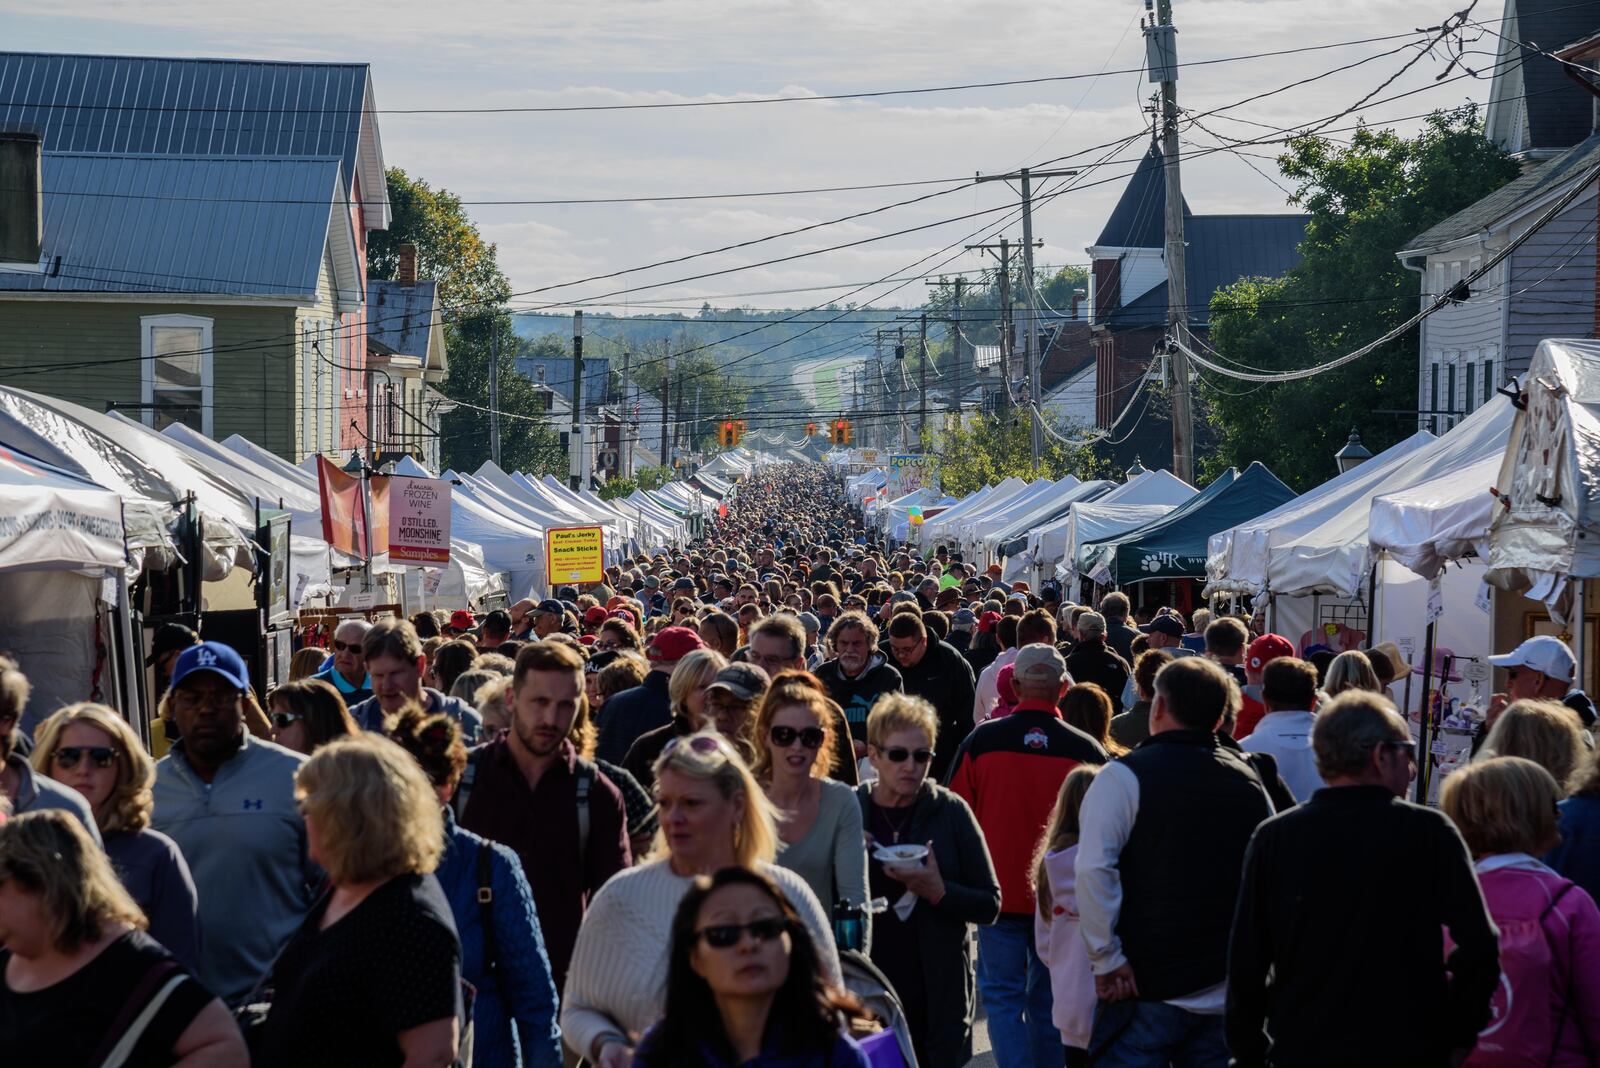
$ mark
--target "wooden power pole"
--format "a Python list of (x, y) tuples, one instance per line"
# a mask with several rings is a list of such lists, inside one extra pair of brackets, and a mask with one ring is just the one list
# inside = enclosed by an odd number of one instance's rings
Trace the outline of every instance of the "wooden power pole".
[(569, 452), (571, 456), (570, 487), (575, 491), (581, 490), (586, 475), (583, 442), (582, 406), (583, 364), (583, 313), (581, 309), (574, 312), (573, 327), (573, 368), (572, 415)]
[[(1168, 321), (1173, 341), (1182, 346), (1188, 346), (1186, 271), (1176, 84), (1178, 73), (1171, 0), (1157, 0), (1155, 18), (1144, 27), (1150, 68), (1149, 80), (1160, 83), (1163, 163), (1165, 179), (1165, 256), (1167, 273)], [(1191, 385), (1187, 361), (1181, 350), (1174, 349), (1171, 356), (1173, 463), (1174, 474), (1192, 484), (1194, 439)]]

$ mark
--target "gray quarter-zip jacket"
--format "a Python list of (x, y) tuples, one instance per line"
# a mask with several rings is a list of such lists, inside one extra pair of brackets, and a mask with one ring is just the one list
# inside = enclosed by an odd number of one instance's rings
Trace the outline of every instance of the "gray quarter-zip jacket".
[(185, 759), (181, 740), (157, 763), (152, 826), (175, 840), (190, 867), (196, 889), (203, 944), (198, 978), (227, 1004), (234, 1005), (249, 995), (311, 906), (320, 878), (307, 858), (305, 829), (294, 795), (294, 776), (307, 758), (291, 750), (247, 735), (239, 751), (219, 768), (211, 783), (204, 782)]

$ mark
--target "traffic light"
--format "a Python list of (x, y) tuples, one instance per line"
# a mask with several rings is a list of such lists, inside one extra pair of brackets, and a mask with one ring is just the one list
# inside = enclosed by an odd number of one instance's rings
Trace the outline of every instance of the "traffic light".
[(808, 422), (806, 425), (805, 433), (807, 437), (815, 436), (817, 432), (817, 424), (814, 422)]
[(851, 428), (847, 419), (837, 419), (830, 425), (830, 443), (837, 445), (848, 445), (851, 441)]
[(724, 421), (719, 425), (718, 440), (719, 445), (726, 447), (731, 447), (736, 444), (736, 429), (735, 424), (731, 421)]
[(747, 421), (743, 419), (734, 421), (734, 431), (733, 444), (737, 446), (741, 441), (747, 430)]

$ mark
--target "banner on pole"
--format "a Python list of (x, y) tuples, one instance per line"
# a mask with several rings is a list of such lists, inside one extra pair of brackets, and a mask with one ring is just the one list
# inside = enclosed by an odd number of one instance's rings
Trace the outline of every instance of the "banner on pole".
[(921, 454), (894, 454), (890, 456), (889, 468), (888, 496), (895, 497), (903, 496), (930, 483), (932, 468), (929, 455)]
[(599, 526), (549, 528), (546, 532), (547, 572), (551, 586), (560, 583), (598, 583), (604, 580), (603, 545), (603, 529)]
[(397, 564), (419, 564), (436, 567), (448, 564), (450, 544), (451, 488), (448, 480), (395, 475), (372, 479), (373, 514), (387, 532), (387, 545), (390, 562)]
[(325, 541), (339, 551), (361, 559), (370, 559), (372, 552), (369, 536), (369, 526), (362, 480), (341, 470), (325, 457), (319, 455), (317, 465), (322, 517), (322, 533)]

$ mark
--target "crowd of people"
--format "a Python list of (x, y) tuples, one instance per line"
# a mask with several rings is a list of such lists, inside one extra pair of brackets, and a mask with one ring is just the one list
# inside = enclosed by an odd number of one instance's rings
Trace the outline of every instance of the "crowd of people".
[(300, 649), (287, 680), (258, 700), (239, 652), (178, 625), (160, 629), (151, 662), (164, 687), (151, 746), (114, 710), (88, 702), (58, 709), (24, 732), (29, 666), (0, 656), (0, 1044), (25, 1065), (360, 1065), (831, 1066), (968, 1064), (980, 1011), (999, 1065), (1588, 1065), (1600, 1058), (1600, 769), (1570, 651), (1556, 638), (1536, 637), (1493, 661), (1507, 673), (1468, 764), (1446, 777), (1438, 810), (1407, 802), (1420, 754), (1389, 689), (1409, 668), (1391, 647), (1300, 658), (1291, 642), (1232, 615), (1136, 610), (1120, 591), (1081, 605), (975, 566), (944, 546), (886, 548), (821, 467), (791, 464), (752, 476), (692, 545), (618, 560), (600, 584), (498, 609), (340, 622), (327, 648)]

